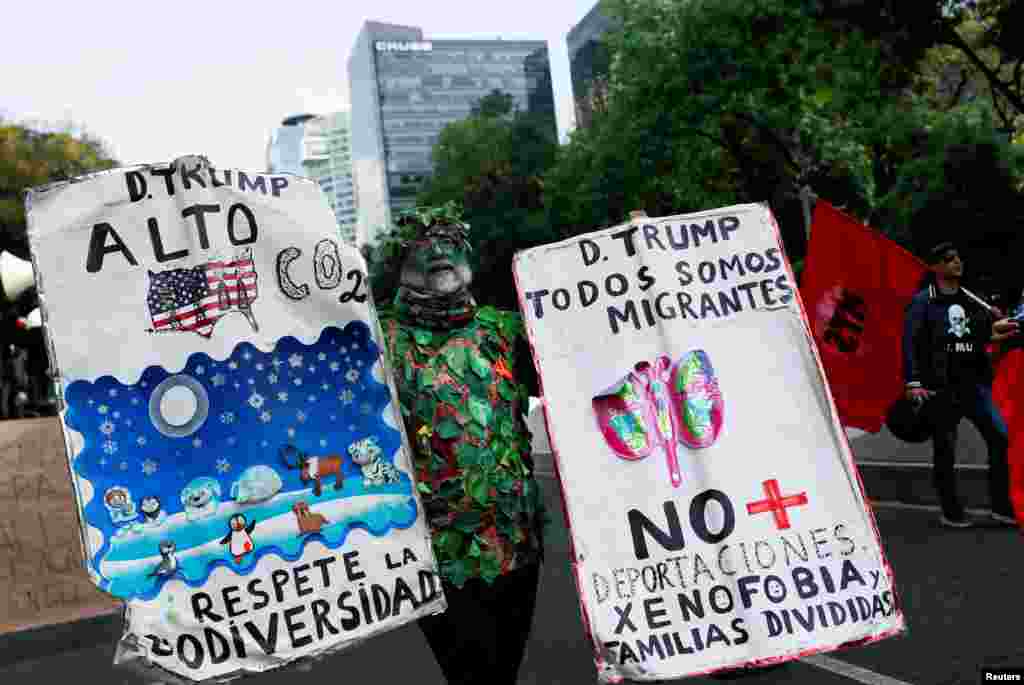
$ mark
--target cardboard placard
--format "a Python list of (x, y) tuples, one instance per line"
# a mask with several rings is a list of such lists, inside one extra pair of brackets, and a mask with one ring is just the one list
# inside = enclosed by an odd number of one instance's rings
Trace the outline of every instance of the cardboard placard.
[(96, 589), (85, 570), (74, 498), (68, 476), (68, 468), (60, 422), (55, 418), (0, 421), (0, 633), (68, 622), (119, 610), (123, 604)]
[(367, 290), (366, 266), (359, 251), (339, 238), (335, 219), (318, 185), (310, 179), (213, 168), (205, 158), (187, 157), (170, 164), (119, 169), (32, 190), (28, 198), (29, 235), (47, 337), (60, 382), (61, 418), (90, 576), (99, 589), (127, 601), (126, 626), (117, 661), (142, 661), (194, 681), (273, 668), (338, 649), (445, 608), (433, 552), (413, 477), (393, 383), (385, 370), (380, 327)]
[(542, 385), (548, 429), (570, 524), (574, 572), (600, 678), (603, 682), (668, 680), (743, 665), (785, 660), (894, 635), (904, 628), (888, 566), (806, 321), (770, 210), (764, 205), (742, 205), (688, 215), (648, 218), (518, 253), (515, 263), (517, 286)]

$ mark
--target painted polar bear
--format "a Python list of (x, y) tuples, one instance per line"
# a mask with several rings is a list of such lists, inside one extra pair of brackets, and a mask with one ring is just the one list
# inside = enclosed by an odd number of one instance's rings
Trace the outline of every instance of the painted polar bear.
[(186, 514), (186, 518), (191, 522), (208, 518), (216, 514), (222, 495), (221, 485), (215, 479), (208, 477), (200, 477), (194, 479), (182, 490), (180, 498)]
[(394, 465), (381, 459), (381, 449), (376, 443), (376, 437), (367, 437), (350, 445), (348, 451), (354, 463), (360, 467), (363, 475), (363, 484), (366, 488), (400, 482), (400, 473)]

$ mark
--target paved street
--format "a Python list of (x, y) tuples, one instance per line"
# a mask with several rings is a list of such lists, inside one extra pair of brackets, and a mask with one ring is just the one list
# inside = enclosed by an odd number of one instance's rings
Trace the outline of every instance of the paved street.
[[(1024, 559), (1024, 541), (1019, 532), (1002, 527), (952, 532), (938, 528), (935, 514), (921, 510), (883, 507), (876, 510), (887, 553), (894, 568), (898, 589), (909, 624), (908, 635), (869, 646), (813, 658), (814, 663), (796, 663), (739, 680), (745, 684), (842, 685), (869, 683), (876, 685), (974, 685), (981, 664), (1024, 666), (1024, 645), (1015, 616), (1021, 609), (1020, 565)], [(549, 559), (543, 575), (533, 633), (520, 678), (520, 685), (576, 685), (597, 681), (581, 625), (573, 584), (568, 572), (567, 539), (560, 520), (549, 540)], [(320, 662), (303, 672), (274, 672), (247, 680), (255, 685), (274, 685), (295, 682), (333, 684), (345, 681), (388, 683), (414, 682), (418, 685), (444, 685), (439, 671), (416, 628), (408, 626)], [(108, 685), (153, 682), (133, 674), (117, 673), (110, 665), (117, 625), (109, 619), (88, 631), (77, 629), (75, 639), (93, 641), (93, 646), (60, 650), (60, 646), (38, 644), (40, 638), (66, 642), (67, 637), (38, 636), (30, 651), (50, 649), (57, 654), (13, 662), (13, 653), (0, 655), (0, 681), (6, 685), (35, 685), (84, 677)], [(543, 479), (550, 507), (560, 511), (553, 480)], [(689, 681), (695, 685), (722, 681), (695, 677)], [(17, 651), (6, 644), (2, 651)]]

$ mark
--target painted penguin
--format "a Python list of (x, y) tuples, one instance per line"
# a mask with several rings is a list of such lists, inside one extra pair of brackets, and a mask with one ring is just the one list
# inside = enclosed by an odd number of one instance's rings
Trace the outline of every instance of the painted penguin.
[(161, 523), (166, 518), (166, 514), (162, 509), (159, 497), (152, 495), (142, 497), (140, 508), (144, 518), (144, 523), (155, 524)]
[(251, 536), (256, 524), (256, 520), (248, 523), (244, 514), (237, 514), (232, 516), (229, 522), (230, 529), (227, 535), (221, 540), (221, 544), (228, 544), (230, 553), (238, 564), (243, 558), (254, 550), (254, 545)]
[(159, 549), (162, 559), (156, 568), (150, 573), (150, 577), (168, 577), (173, 575), (177, 570), (178, 566), (178, 562), (175, 555), (176, 545), (172, 540), (162, 540), (159, 545)]

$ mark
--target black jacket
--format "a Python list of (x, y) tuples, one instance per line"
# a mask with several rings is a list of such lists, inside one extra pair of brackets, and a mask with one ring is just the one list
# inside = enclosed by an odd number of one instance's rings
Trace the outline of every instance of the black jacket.
[[(943, 343), (949, 323), (946, 314), (948, 303), (942, 301), (933, 285), (918, 292), (907, 307), (902, 344), (904, 380), (907, 385), (919, 385), (930, 390), (941, 390), (949, 386), (949, 358)], [(970, 341), (974, 343), (976, 368), (979, 382), (988, 384), (992, 382), (992, 367), (986, 349), (991, 337), (992, 317), (990, 310), (966, 295), (961, 300), (970, 323), (971, 333)]]

